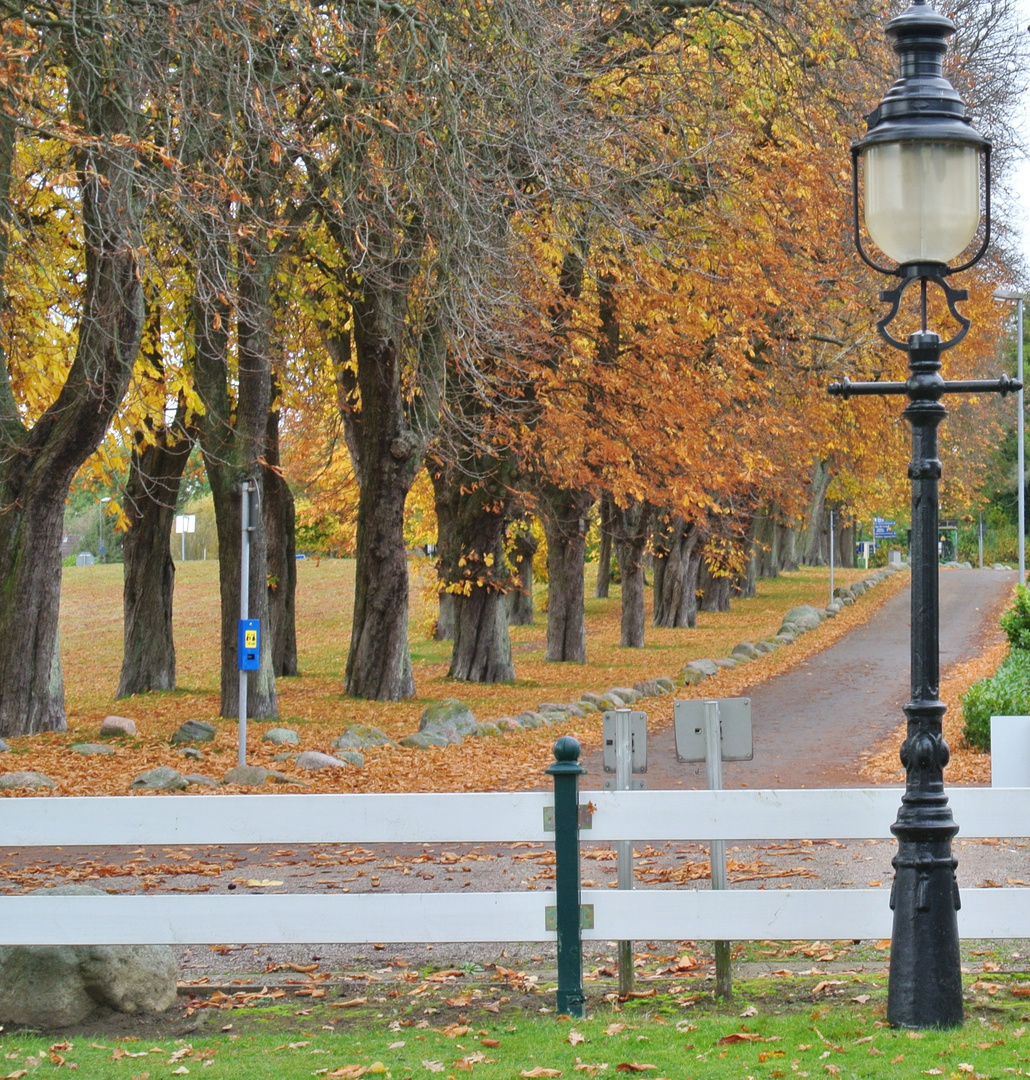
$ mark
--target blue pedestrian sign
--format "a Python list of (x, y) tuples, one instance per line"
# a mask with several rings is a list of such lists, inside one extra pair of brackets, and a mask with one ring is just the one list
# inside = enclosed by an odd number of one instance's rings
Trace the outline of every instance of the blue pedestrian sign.
[(874, 540), (896, 538), (896, 520), (888, 520), (878, 517), (874, 517), (873, 522), (873, 534)]

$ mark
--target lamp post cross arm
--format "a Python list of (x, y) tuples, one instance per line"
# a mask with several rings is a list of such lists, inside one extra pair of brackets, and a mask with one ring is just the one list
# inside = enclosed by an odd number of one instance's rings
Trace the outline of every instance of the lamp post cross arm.
[[(845, 376), (840, 382), (831, 384), (827, 389), (830, 394), (846, 400), (852, 397), (864, 396), (902, 394), (925, 397), (926, 393), (913, 393), (921, 388), (913, 387), (911, 381), (904, 382), (888, 381), (853, 382)], [(934, 396), (952, 393), (999, 393), (1002, 397), (1023, 389), (1022, 381), (1003, 375), (997, 379), (979, 380), (941, 380), (934, 389)]]

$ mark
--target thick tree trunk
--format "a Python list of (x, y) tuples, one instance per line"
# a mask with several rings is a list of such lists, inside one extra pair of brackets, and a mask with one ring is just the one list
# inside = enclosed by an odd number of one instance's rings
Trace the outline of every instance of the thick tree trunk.
[(65, 730), (64, 695), (58, 645), (58, 620), (61, 574), (60, 548), (65, 498), (71, 476), (62, 489), (52, 493), (20, 485), (20, 492), (31, 496), (24, 509), (7, 509), (0, 534), (0, 580), (4, 584), (0, 606), (0, 736), (7, 737), (53, 730)]
[(610, 493), (606, 491), (601, 494), (599, 502), (599, 548), (597, 574), (594, 594), (595, 598), (608, 599), (612, 577), (611, 566), (615, 505)]
[(673, 628), (695, 628), (697, 615), (697, 584), (700, 561), (699, 546), (700, 533), (696, 526), (673, 514), (656, 534), (654, 544), (655, 552), (654, 601), (654, 626)]
[(651, 516), (651, 506), (646, 502), (632, 500), (626, 508), (616, 506), (614, 515), (615, 523), (614, 541), (621, 579), (621, 634), (620, 643), (621, 647), (640, 648), (644, 646), (645, 600), (645, 580), (643, 559)]
[(494, 475), (477, 483), (467, 479), (454, 489), (460, 565), (455, 585), (455, 637), (449, 676), (459, 680), (477, 682), (502, 682), (515, 677), (508, 627), (508, 593), (511, 585), (504, 555), (504, 544), (509, 498)]
[(182, 477), (194, 443), (194, 434), (183, 427), (185, 408), (181, 404), (174, 424), (158, 431), (155, 441), (141, 447), (141, 438), (133, 452), (123, 509), (130, 523), (123, 545), (124, 567), (123, 604), (123, 659), (116, 697), (120, 698), (155, 690), (174, 690), (176, 685), (175, 654), (172, 619), (175, 567), (171, 551), (171, 531)]
[(360, 422), (358, 426), (361, 482), (358, 511), (355, 598), (351, 640), (346, 672), (346, 692), (354, 697), (381, 700), (399, 700), (415, 694), (408, 638), (409, 581), (403, 529), (405, 502), (424, 449), (424, 434), (412, 428), (408, 420), (401, 385), (401, 364), (396, 345), (404, 336), (404, 295), (370, 291), (354, 300), (354, 327), (360, 394)]
[(529, 521), (516, 525), (510, 539), (512, 559), (515, 567), (515, 586), (508, 595), (508, 625), (534, 625), (533, 585), (534, 581), (533, 561), (539, 545), (529, 528)]
[(264, 473), (265, 498), (263, 519), (268, 541), (268, 599), (272, 670), (276, 677), (290, 677), (298, 675), (298, 663), (295, 616), (297, 577), (295, 534), (296, 520), (294, 498), (280, 468), (279, 437), (279, 409), (276, 403), (269, 411), (267, 421), (267, 466)]
[(346, 692), (354, 697), (381, 700), (398, 700), (414, 696), (415, 691), (408, 640), (409, 579), (403, 532), (404, 504), (415, 473), (409, 457), (394, 458), (386, 445), (381, 453), (365, 456), (363, 467), (364, 483), (359, 497), (354, 618), (346, 675)]
[(474, 586), (469, 595), (455, 593), (456, 633), (449, 676), (463, 681), (489, 683), (503, 682), (515, 678), (508, 627), (506, 594), (495, 588)]
[(698, 591), (700, 595), (699, 607), (701, 611), (710, 612), (725, 612), (730, 610), (730, 601), (732, 590), (732, 578), (724, 573), (714, 574), (702, 556), (698, 577)]
[[(74, 474), (102, 440), (111, 417), (122, 400), (138, 352), (143, 320), (143, 298), (139, 260), (142, 205), (136, 195), (135, 136), (140, 117), (132, 65), (119, 49), (120, 28), (109, 19), (102, 36), (90, 23), (103, 17), (84, 4), (81, 38), (65, 39), (72, 119), (92, 136), (77, 149), (84, 238), (84, 283), (74, 361), (59, 395), (31, 428), (26, 428), (11, 391), (4, 358), (0, 362), (0, 737), (65, 729), (64, 700), (58, 645), (58, 618), (61, 572), (60, 548), (65, 500)], [(0, 126), (0, 213), (5, 214), (14, 143), (14, 126), (5, 120)], [(0, 240), (0, 274), (6, 257), (6, 227)], [(112, 82), (118, 86), (118, 94), (108, 93)]]
[(548, 611), (546, 660), (586, 663), (586, 644), (584, 580), (587, 514), (594, 497), (585, 491), (561, 489), (548, 486), (541, 501), (541, 507), (548, 546)]
[(827, 491), (832, 478), (828, 463), (823, 461), (818, 461), (814, 464), (811, 486), (811, 494), (805, 527), (799, 542), (799, 560), (802, 565), (826, 565), (829, 561), (829, 524), (826, 500)]

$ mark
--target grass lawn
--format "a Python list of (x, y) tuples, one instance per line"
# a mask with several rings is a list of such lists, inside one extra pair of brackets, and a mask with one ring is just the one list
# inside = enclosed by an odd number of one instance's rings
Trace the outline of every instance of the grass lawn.
[(625, 1002), (589, 983), (587, 1016), (580, 1021), (554, 1015), (552, 990), (498, 964), (467, 971), (405, 971), (398, 983), (382, 973), (360, 993), (332, 991), (323, 999), (220, 992), (190, 999), (185, 1020), (179, 1008), (178, 1034), (157, 1030), (126, 1035), (88, 1027), (66, 1035), (0, 1034), (0, 1050), (7, 1078), (54, 1074), (54, 1066), (74, 1067), (82, 1079), (149, 1080), (169, 1076), (201, 1076), (216, 1080), (289, 1080), (313, 1077), (382, 1080), (453, 1080), (470, 1074), (481, 1080), (637, 1074), (656, 1080), (752, 1080), (789, 1077), (903, 1077), (995, 1078), (1026, 1073), (1030, 1059), (1025, 979), (1003, 975), (966, 978), (967, 1020), (959, 1030), (917, 1032), (892, 1029), (885, 1022), (886, 990), (883, 975), (851, 971), (832, 975), (778, 976), (738, 981), (732, 1001), (717, 1002), (705, 980), (659, 976), (636, 998)]
[[(272, 766), (276, 748), (260, 739), (270, 725), (293, 726), (301, 736), (301, 749), (329, 750), (332, 739), (351, 723), (371, 724), (396, 739), (417, 730), (421, 713), (428, 702), (458, 696), (484, 721), (536, 708), (541, 702), (575, 702), (586, 689), (600, 692), (645, 678), (676, 675), (687, 660), (727, 655), (738, 642), (774, 635), (790, 607), (803, 603), (824, 607), (829, 597), (828, 568), (808, 568), (760, 582), (756, 597), (735, 600), (729, 613), (699, 615), (697, 629), (648, 629), (645, 649), (619, 647), (619, 586), (613, 586), (611, 600), (587, 600), (588, 663), (545, 663), (546, 614), (538, 613), (536, 626), (511, 628), (517, 678), (497, 685), (461, 683), (448, 678), (450, 643), (430, 640), (436, 599), (429, 561), (413, 560), (410, 634), (417, 698), (389, 703), (353, 700), (342, 693), (354, 587), (353, 561), (308, 559), (298, 561), (298, 645), (301, 675), (278, 682), (279, 718), (248, 725), (248, 761)], [(122, 567), (117, 565), (65, 568), (62, 587), (61, 644), (69, 731), (12, 739), (3, 768), (42, 771), (58, 782), (58, 794), (124, 794), (132, 777), (158, 764), (183, 766), (183, 760), (167, 739), (185, 719), (213, 720), (219, 730), (215, 742), (204, 746), (204, 763), (181, 771), (202, 771), (218, 780), (236, 761), (236, 721), (219, 718), (218, 567), (214, 561), (187, 561), (177, 568), (174, 629), (177, 653), (178, 690), (115, 700), (122, 648)], [(555, 736), (572, 732), (588, 748), (600, 744), (600, 715), (494, 739), (468, 739), (463, 746), (423, 752), (389, 747), (367, 753), (365, 768), (296, 774), (313, 790), (376, 791), (517, 789), (537, 785)], [(899, 573), (796, 643), (678, 694), (729, 697), (807, 657), (864, 620), (908, 578)], [(114, 757), (82, 757), (68, 750), (71, 743), (95, 740), (101, 719), (111, 712), (135, 719), (139, 737), (118, 742)], [(654, 723), (671, 722), (672, 698), (656, 698), (644, 703)], [(838, 584), (861, 579), (865, 571), (836, 571)], [(546, 603), (545, 587), (536, 596), (538, 608)], [(587, 567), (591, 587), (597, 568)]]

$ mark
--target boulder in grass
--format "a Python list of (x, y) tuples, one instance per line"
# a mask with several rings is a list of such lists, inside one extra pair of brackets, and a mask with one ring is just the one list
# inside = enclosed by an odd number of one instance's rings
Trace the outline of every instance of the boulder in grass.
[(183, 779), (191, 786), (196, 786), (216, 788), (220, 786), (219, 782), (213, 778), (203, 774), (191, 773), (183, 775)]
[(168, 766), (157, 766), (137, 776), (129, 785), (132, 790), (183, 790), (189, 786), (184, 777), (176, 770)]
[(207, 721), (197, 720), (190, 720), (182, 724), (171, 737), (170, 742), (174, 744), (205, 742), (213, 741), (217, 733), (215, 725)]
[(109, 714), (103, 721), (99, 731), (99, 736), (135, 736), (137, 732), (137, 725), (133, 719)]
[(451, 740), (445, 735), (434, 729), (427, 730), (414, 733), (404, 737), (400, 741), (400, 746), (407, 748), (420, 749), (427, 749), (431, 747), (442, 747), (451, 745)]
[(35, 790), (44, 788), (51, 789), (56, 788), (56, 782), (44, 774), (33, 771), (15, 771), (0, 774), (0, 789), (16, 789), (23, 788)]
[(742, 641), (737, 644), (731, 652), (731, 656), (738, 659), (751, 660), (756, 659), (761, 653), (754, 643), (747, 641)]
[(580, 702), (587, 702), (598, 708), (602, 708), (602, 695), (587, 690), (580, 695)]
[(732, 670), (738, 666), (738, 661), (731, 657), (722, 657), (715, 660), (715, 663), (718, 668), (723, 669)]
[(369, 725), (350, 725), (330, 744), (333, 749), (346, 750), (361, 750), (385, 746), (396, 746), (396, 742), (380, 729)]
[(227, 771), (223, 777), (222, 783), (242, 786), (255, 787), (263, 786), (269, 778), (268, 770), (261, 766), (244, 764), (235, 766)]
[(534, 730), (546, 725), (547, 721), (543, 715), (533, 710), (528, 710), (517, 715), (514, 719), (519, 726), (526, 729)]
[(433, 703), (424, 710), (420, 719), (419, 731), (424, 731), (429, 728), (444, 730), (451, 729), (460, 737), (478, 734), (478, 725), (474, 715), (467, 705), (457, 699), (452, 698)]
[(299, 767), (309, 771), (315, 771), (325, 768), (347, 768), (351, 767), (350, 763), (337, 757), (317, 751), (305, 751), (297, 755), (294, 763)]
[(636, 703), (643, 695), (636, 689), (629, 687), (615, 687), (608, 690), (605, 697), (617, 697), (621, 699), (627, 707)]
[(299, 744), (300, 738), (297, 732), (292, 729), (280, 727), (276, 727), (268, 730), (263, 733), (262, 738), (262, 742), (268, 742), (274, 745)]
[[(29, 946), (0, 946), (0, 1023), (49, 1030), (78, 1024), (106, 1010), (128, 1013), (161, 1013), (175, 1002), (179, 963), (169, 946)], [(77, 883), (50, 889), (34, 889), (33, 895), (103, 896), (103, 891)]]
[(658, 679), (648, 679), (635, 682), (633, 688), (639, 692), (644, 697), (658, 697), (668, 692), (663, 685), (660, 684)]
[(702, 658), (690, 661), (684, 665), (684, 670), (696, 671), (704, 677), (711, 677), (718, 673), (718, 667), (714, 661), (708, 658)]
[(70, 750), (83, 756), (110, 756), (116, 753), (114, 748), (106, 744), (88, 743), (77, 743), (71, 745)]
[(682, 685), (689, 686), (697, 685), (709, 677), (688, 665), (681, 670), (680, 675), (682, 681)]
[(0, 738), (0, 753), (8, 752), (9, 748), (7, 744)]
[(783, 621), (784, 625), (792, 625), (803, 631), (813, 630), (819, 626), (821, 620), (820, 613), (811, 605), (799, 605), (789, 610)]

